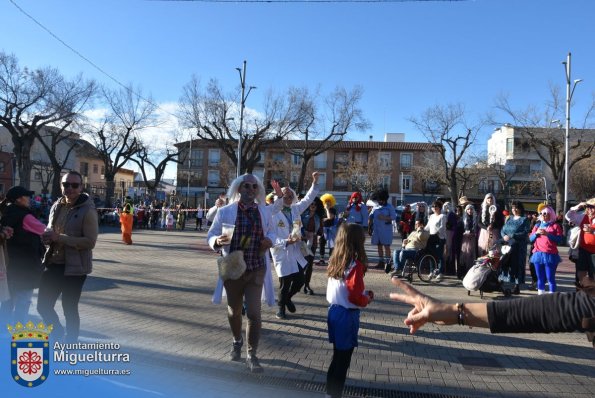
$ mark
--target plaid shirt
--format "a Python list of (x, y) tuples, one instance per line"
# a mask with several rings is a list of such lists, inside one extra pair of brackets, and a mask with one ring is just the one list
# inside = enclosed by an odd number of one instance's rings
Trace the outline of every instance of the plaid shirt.
[[(237, 217), (235, 224), (235, 228), (230, 247), (230, 252), (237, 250), (243, 250), (247, 269), (251, 271), (265, 266), (265, 261), (264, 254), (259, 252), (260, 244), (264, 237), (260, 214), (257, 204), (245, 205), (239, 201)], [(244, 247), (242, 247), (242, 240), (245, 236), (244, 241), (249, 238), (248, 243), (244, 242)]]

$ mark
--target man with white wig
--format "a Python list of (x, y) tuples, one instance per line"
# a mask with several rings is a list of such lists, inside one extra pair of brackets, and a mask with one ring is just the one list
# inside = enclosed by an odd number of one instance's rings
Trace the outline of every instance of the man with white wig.
[(302, 240), (301, 226), (301, 215), (314, 200), (318, 192), (317, 184), (319, 176), (318, 172), (313, 172), (312, 177), (312, 185), (302, 200), (298, 202), (296, 194), (291, 188), (287, 187), (282, 188), (283, 207), (281, 211), (273, 210), (272, 220), (276, 238), (274, 245), (271, 249), (271, 253), (277, 275), (280, 281), (278, 300), (279, 309), (276, 315), (277, 319), (286, 319), (286, 309), (293, 314), (297, 309), (291, 299), (304, 286), (304, 269), (307, 264), (304, 251), (306, 246)]
[[(261, 181), (255, 176), (251, 174), (244, 174), (234, 180), (230, 186), (227, 194), (230, 204), (219, 208), (207, 235), (207, 242), (214, 251), (221, 251), (224, 257), (236, 251), (243, 251), (243, 257), (246, 267), (245, 272), (237, 279), (228, 279), (223, 281), (227, 297), (228, 309), (228, 318), (233, 338), (232, 348), (230, 354), (230, 359), (234, 361), (240, 361), (243, 343), (242, 332), (242, 304), (246, 300), (247, 330), (246, 328), (247, 352), (246, 364), (249, 370), (254, 373), (261, 373), (263, 370), (256, 355), (261, 331), (261, 298), (266, 271), (265, 253), (272, 246), (275, 236), (270, 217), (270, 210), (265, 208), (265, 189)], [(223, 223), (235, 226), (232, 237), (223, 233)]]

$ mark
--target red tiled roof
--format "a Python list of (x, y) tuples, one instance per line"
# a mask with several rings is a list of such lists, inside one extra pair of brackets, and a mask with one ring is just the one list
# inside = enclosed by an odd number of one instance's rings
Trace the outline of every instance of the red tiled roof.
[[(349, 141), (345, 140), (340, 142), (333, 146), (330, 150), (387, 150), (410, 151), (432, 151), (436, 149), (433, 144), (425, 142), (395, 142), (373, 141)], [(291, 149), (296, 149), (303, 148), (304, 144), (304, 140), (287, 140), (269, 145), (268, 148), (283, 148), (285, 145)], [(188, 146), (188, 141), (177, 143), (177, 147), (183, 148)], [(204, 140), (197, 139), (192, 142), (199, 145), (205, 144)], [(207, 146), (218, 146), (215, 144), (206, 142)], [(320, 141), (310, 141), (313, 146)]]

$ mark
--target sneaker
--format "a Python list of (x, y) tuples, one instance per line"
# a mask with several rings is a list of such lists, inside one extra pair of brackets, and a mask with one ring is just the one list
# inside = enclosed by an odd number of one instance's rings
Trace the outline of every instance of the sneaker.
[(247, 357), (246, 362), (247, 367), (251, 373), (260, 373), (264, 372), (262, 367), (259, 363), (258, 359), (255, 355), (251, 355)]
[(233, 342), (232, 349), (230, 352), (230, 359), (233, 361), (240, 361), (241, 359), (241, 354), (243, 342), (243, 340), (239, 342)]
[(384, 269), (385, 273), (389, 274), (392, 268), (392, 264), (393, 266), (392, 262), (387, 262), (385, 265)]
[(294, 304), (291, 300), (292, 299), (288, 299), (285, 305), (286, 305), (288, 311), (292, 313), (294, 313), (296, 312), (296, 308)]
[(433, 275), (433, 277), (434, 281), (438, 282), (442, 281), (443, 277), (442, 274), (439, 274), (435, 272)]
[(287, 319), (284, 307), (280, 307), (278, 311), (275, 316), (276, 316), (277, 319), (283, 319), (281, 320)]

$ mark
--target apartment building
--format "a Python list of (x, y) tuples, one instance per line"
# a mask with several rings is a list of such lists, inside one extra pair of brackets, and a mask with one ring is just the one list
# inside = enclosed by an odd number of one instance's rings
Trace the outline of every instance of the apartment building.
[[(429, 200), (442, 193), (435, 187), (425, 186), (414, 177), (413, 167), (437, 152), (430, 143), (412, 142), (404, 142), (404, 134), (386, 134), (384, 141), (342, 141), (327, 151), (317, 156), (309, 163), (306, 175), (308, 178), (315, 169), (320, 173), (319, 183), (321, 191), (333, 193), (340, 202), (344, 201), (354, 189), (354, 184), (350, 178), (346, 178), (345, 167), (351, 164), (369, 165), (368, 170), (360, 171), (362, 178), (366, 178), (366, 172), (380, 174), (380, 184), (387, 188), (394, 204), (409, 203), (421, 200)], [(188, 198), (190, 204), (203, 202), (206, 192), (209, 204), (218, 194), (225, 192), (229, 184), (236, 177), (236, 168), (214, 141), (196, 139), (191, 142), (182, 142), (177, 145), (182, 152), (181, 159), (188, 159), (177, 167), (177, 191)], [(296, 187), (298, 181), (303, 159), (298, 153), (305, 143), (300, 140), (289, 140), (270, 145), (260, 153), (260, 161), (252, 172), (264, 181), (275, 179), (285, 184)], [(310, 185), (306, 179), (305, 189)], [(193, 150), (188, 158), (190, 146)]]

